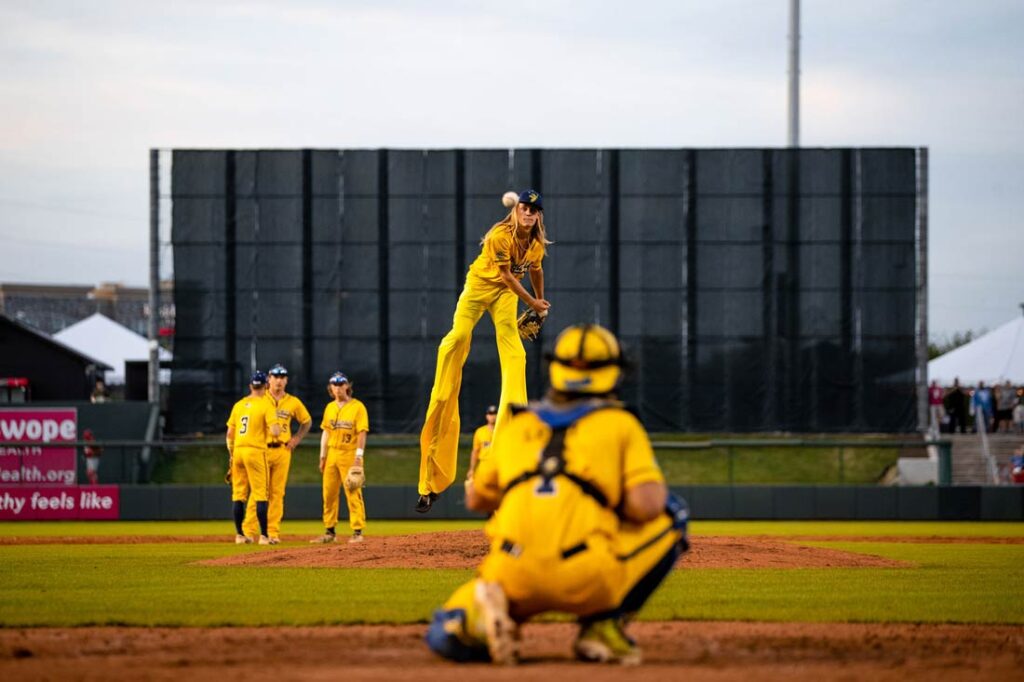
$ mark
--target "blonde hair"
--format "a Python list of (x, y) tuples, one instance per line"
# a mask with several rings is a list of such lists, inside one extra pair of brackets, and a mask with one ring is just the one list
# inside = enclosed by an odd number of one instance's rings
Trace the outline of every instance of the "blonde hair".
[[(500, 221), (492, 226), (481, 239), (480, 244), (483, 245), (491, 234), (500, 230), (505, 230), (509, 232), (514, 236), (518, 228), (519, 224), (517, 212), (517, 206), (514, 206), (508, 214)], [(537, 211), (538, 218), (530, 233), (530, 241), (537, 241), (545, 246), (554, 243), (546, 238), (546, 229), (543, 219), (543, 211)], [(546, 255), (546, 247), (543, 254)]]

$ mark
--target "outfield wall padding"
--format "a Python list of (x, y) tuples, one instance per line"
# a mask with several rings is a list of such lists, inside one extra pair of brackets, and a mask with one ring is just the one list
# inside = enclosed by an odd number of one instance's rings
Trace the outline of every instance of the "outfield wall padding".
[[(433, 381), (437, 346), (447, 330), (468, 267), (480, 252), (480, 239), (506, 212), (498, 200), (505, 190), (532, 187), (543, 193), (548, 236), (553, 243), (544, 262), (545, 294), (552, 303), (550, 322), (537, 341), (526, 345), (528, 395), (541, 396), (546, 380), (543, 358), (561, 327), (578, 322), (600, 322), (620, 336), (632, 369), (622, 392), (651, 430), (711, 432), (914, 432), (927, 423), (925, 386), (927, 286), (927, 149), (920, 148), (406, 149), (174, 150), (169, 174), (176, 327), (166, 429), (169, 433), (218, 432), (252, 370), (280, 362), (290, 368), (289, 390), (315, 411), (327, 401), (324, 386), (331, 373), (343, 368), (368, 410), (374, 433), (420, 431)], [(477, 325), (459, 401), (462, 424), (473, 424), (498, 397), (500, 372), (493, 324)]]
[[(674, 486), (673, 491), (688, 499), (694, 520), (951, 520), (1024, 521), (1024, 487), (964, 486), (950, 487), (788, 486)], [(231, 519), (230, 489), (226, 486), (154, 485), (121, 485), (121, 520), (168, 520)], [(465, 509), (463, 492), (457, 485), (437, 500), (431, 512), (425, 516), (414, 512), (417, 493), (415, 486), (371, 486), (364, 490), (368, 519), (470, 519), (483, 517)], [(321, 515), (321, 487), (316, 485), (295, 485), (288, 488), (285, 504), (287, 519), (318, 519)], [(347, 507), (341, 495), (340, 514), (347, 519)]]

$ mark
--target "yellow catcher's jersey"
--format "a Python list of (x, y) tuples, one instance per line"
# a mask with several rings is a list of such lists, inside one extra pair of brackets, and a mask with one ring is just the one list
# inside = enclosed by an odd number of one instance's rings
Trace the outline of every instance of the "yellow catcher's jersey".
[[(596, 534), (612, 538), (621, 524), (613, 509), (619, 505), (625, 491), (642, 483), (664, 481), (645, 430), (633, 415), (621, 408), (599, 409), (581, 418), (566, 431), (564, 446), (565, 469), (592, 483), (607, 497), (608, 507), (603, 507), (566, 476), (555, 476), (547, 487), (539, 475), (517, 485), (502, 497), (499, 512), (489, 521), (488, 532), (492, 538), (510, 541), (523, 547), (535, 556), (556, 555)], [(492, 499), (496, 498), (509, 482), (521, 474), (536, 469), (542, 453), (552, 434), (551, 428), (532, 412), (523, 412), (512, 418), (501, 438), (495, 441), (487, 458), (481, 461), (473, 480), (475, 492)]]
[(340, 405), (335, 401), (328, 403), (324, 411), (324, 415), (320, 426), (323, 431), (329, 432), (328, 445), (329, 449), (354, 450), (357, 446), (357, 437), (359, 432), (369, 431), (369, 424), (367, 411), (364, 404), (357, 399), (351, 398), (344, 405)]
[(472, 450), (480, 449), (481, 453), (490, 446), (494, 430), (489, 425), (485, 424), (474, 431)]
[(265, 449), (269, 434), (268, 425), (274, 419), (274, 413), (264, 399), (248, 396), (235, 403), (226, 425), (234, 430), (234, 447), (249, 447)]
[(301, 424), (311, 421), (311, 415), (301, 401), (293, 395), (286, 393), (279, 399), (275, 399), (268, 390), (263, 397), (273, 407), (274, 417), (271, 423), (280, 424), (282, 431), (276, 438), (268, 434), (268, 442), (286, 443), (292, 436), (291, 425), (293, 419)]
[(512, 273), (519, 280), (529, 270), (542, 270), (541, 264), (545, 254), (545, 245), (536, 240), (531, 240), (525, 249), (520, 245), (514, 235), (514, 228), (510, 226), (506, 229), (501, 227), (491, 230), (485, 238), (480, 254), (470, 266), (469, 272), (482, 280), (495, 284), (503, 284), (499, 269), (499, 265), (509, 265)]

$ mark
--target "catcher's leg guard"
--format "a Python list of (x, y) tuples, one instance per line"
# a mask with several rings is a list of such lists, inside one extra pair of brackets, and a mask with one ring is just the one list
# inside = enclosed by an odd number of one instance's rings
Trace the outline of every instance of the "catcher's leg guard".
[(452, 610), (439, 609), (435, 611), (433, 620), (425, 636), (425, 640), (429, 648), (437, 654), (452, 661), (461, 662), (485, 662), (491, 659), (485, 643), (469, 640), (461, 633), (465, 633), (467, 616), (465, 609), (450, 609)]
[(457, 588), (441, 608), (435, 611), (433, 620), (426, 635), (426, 642), (429, 648), (439, 655), (457, 662), (490, 661), (490, 655), (488, 651), (486, 629), (478, 611), (475, 592), (477, 580), (473, 579)]

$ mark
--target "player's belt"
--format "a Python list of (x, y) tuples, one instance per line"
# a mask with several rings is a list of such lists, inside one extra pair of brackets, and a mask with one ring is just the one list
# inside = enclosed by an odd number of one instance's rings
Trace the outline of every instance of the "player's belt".
[(272, 449), (281, 447), (285, 444), (278, 442), (273, 442), (268, 444), (267, 443), (267, 447)]
[[(500, 550), (517, 559), (522, 553), (524, 547), (507, 539), (502, 542)], [(561, 558), (564, 560), (576, 555), (588, 549), (587, 541), (583, 541), (561, 552)]]

